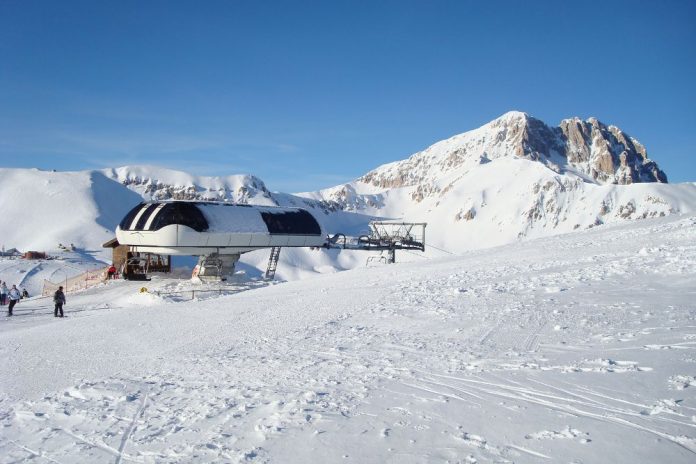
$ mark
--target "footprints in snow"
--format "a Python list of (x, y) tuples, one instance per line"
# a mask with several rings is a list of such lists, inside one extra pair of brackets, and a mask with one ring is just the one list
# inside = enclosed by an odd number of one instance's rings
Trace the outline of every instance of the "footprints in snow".
[(542, 431), (526, 435), (526, 439), (543, 440), (552, 439), (550, 440), (559, 439), (578, 439), (581, 444), (586, 444), (592, 441), (589, 438), (589, 433), (582, 432), (569, 426), (567, 426), (560, 431), (556, 431), (542, 430)]
[(669, 378), (668, 382), (671, 388), (677, 390), (683, 390), (689, 387), (696, 386), (696, 377), (688, 375), (674, 375)]

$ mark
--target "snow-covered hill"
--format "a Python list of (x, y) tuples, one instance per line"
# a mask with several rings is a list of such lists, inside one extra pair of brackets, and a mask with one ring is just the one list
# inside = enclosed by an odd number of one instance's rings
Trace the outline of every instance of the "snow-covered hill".
[(576, 118), (562, 121), (560, 127), (552, 128), (524, 113), (510, 112), (484, 126), (437, 143), (405, 160), (383, 165), (350, 183), (321, 191), (299, 194), (304, 197), (322, 201), (336, 209), (428, 222), (428, 238), (431, 243), (454, 252), (505, 244), (522, 239), (549, 235), (594, 227), (601, 224), (694, 211), (696, 207), (696, 185), (689, 183), (673, 185), (666, 183), (666, 176), (648, 156), (644, 146), (614, 126), (606, 126), (593, 118), (583, 122)]
[[(0, 169), (0, 208), (9, 219), (0, 223), (0, 243), (7, 248), (54, 250), (59, 243), (71, 243), (109, 258), (99, 246), (113, 236), (113, 230), (125, 212), (140, 201), (156, 199), (195, 199), (310, 208), (328, 232), (363, 233), (372, 216), (428, 223), (427, 240), (430, 255), (442, 255), (439, 249), (454, 253), (591, 228), (602, 224), (696, 211), (696, 184), (666, 184), (666, 177), (639, 142), (614, 126), (606, 126), (595, 119), (567, 119), (554, 128), (521, 112), (510, 112), (481, 127), (440, 142), (404, 160), (384, 165), (347, 184), (316, 192), (298, 194), (272, 193), (259, 178), (249, 175), (206, 177), (150, 166), (132, 166), (84, 172), (50, 172), (21, 169)], [(365, 264), (366, 255), (351, 253), (318, 253), (307, 250), (286, 250), (282, 255), (278, 273), (280, 279), (296, 279), (310, 274), (332, 272)], [(267, 251), (244, 256), (243, 261), (258, 268), (265, 267)], [(403, 253), (400, 259), (418, 259)]]
[(59, 244), (72, 244), (101, 254), (101, 244), (113, 237), (115, 226), (132, 206), (143, 200), (139, 195), (109, 178), (99, 171), (61, 172), (43, 171), (35, 169), (0, 169), (0, 209), (2, 216), (0, 223), (0, 244), (6, 248), (16, 247), (20, 250), (55, 251)]
[[(331, 210), (320, 202), (283, 193), (270, 193), (261, 180), (249, 175), (218, 177), (194, 176), (183, 172), (149, 166), (129, 166), (120, 168), (75, 172), (57, 172), (32, 169), (0, 169), (0, 208), (6, 220), (0, 222), (0, 247), (44, 251), (54, 255), (62, 252), (58, 245), (74, 246), (78, 254), (69, 258), (75, 263), (30, 263), (26, 269), (9, 262), (0, 267), (0, 280), (25, 286), (33, 293), (41, 290), (43, 279), (68, 277), (99, 265), (92, 262), (76, 263), (91, 258), (109, 262), (111, 250), (102, 248), (102, 244), (114, 237), (115, 227), (131, 208), (142, 201), (170, 199), (208, 200), (267, 205), (283, 205), (304, 207), (313, 211), (325, 230), (359, 234), (366, 229), (371, 217), (360, 213)], [(324, 253), (306, 250), (286, 250), (282, 253), (278, 279), (297, 279), (309, 275), (353, 268), (364, 263), (365, 257), (360, 254), (333, 251)], [(249, 265), (265, 270), (269, 251), (262, 250), (245, 256), (246, 269), (250, 275), (259, 275)]]
[[(305, 194), (273, 193), (255, 176), (203, 177), (147, 166), (64, 173), (0, 168), (0, 245), (53, 252), (60, 242), (78, 248), (51, 263), (0, 260), (0, 278), (38, 292), (41, 279), (63, 278), (94, 266), (93, 256), (109, 259), (102, 247), (125, 212), (144, 199), (185, 198), (310, 207), (327, 231), (357, 233), (375, 216), (427, 222), (427, 254), (398, 254), (399, 263), (386, 269), (364, 269), (364, 253), (284, 249), (277, 275), (288, 283), (250, 282), (241, 273), (212, 293), (184, 279), (155, 276), (144, 293), (140, 282), (112, 281), (68, 296), (67, 319), (53, 319), (50, 299), (24, 299), (0, 326), (0, 463), (36, 460), (55, 462), (478, 462), (692, 462), (696, 453), (694, 355), (696, 318), (693, 277), (696, 260), (696, 183), (671, 185), (641, 145), (615, 127), (572, 119), (553, 129), (522, 113), (509, 113), (483, 127), (445, 140), (407, 159), (380, 167), (348, 184)], [(265, 266), (267, 250), (246, 254), (240, 267), (252, 278)], [(461, 255), (443, 257), (447, 250)]]
[(360, 178), (360, 182), (378, 187), (423, 186), (415, 200), (419, 200), (431, 193), (440, 192), (443, 177), (459, 174), (476, 166), (498, 158), (515, 157), (536, 161), (559, 173), (571, 172), (598, 183), (629, 184), (639, 182), (667, 182), (666, 176), (648, 156), (645, 147), (615, 126), (607, 126), (593, 118), (583, 121), (577, 118), (563, 120), (559, 127), (551, 127), (539, 120), (521, 112), (511, 111), (477, 129), (441, 141), (403, 161), (387, 164), (372, 171)]
[(107, 169), (100, 171), (106, 176), (118, 182), (141, 195), (144, 200), (165, 200), (169, 199), (186, 200), (224, 201), (247, 204), (278, 205), (263, 182), (255, 176), (247, 175), (232, 175), (224, 177), (215, 177), (195, 176), (179, 171), (151, 166), (125, 166), (118, 168)]
[[(451, 257), (397, 264), (385, 269), (359, 269), (222, 296), (198, 293), (192, 302), (190, 292), (167, 295), (138, 292), (143, 283), (118, 281), (68, 297), (67, 319), (54, 319), (49, 300), (31, 299), (16, 306), (15, 316), (0, 321), (0, 463), (32, 462), (91, 463), (95, 462), (190, 463), (222, 462), (343, 463), (505, 462), (666, 463), (693, 463), (696, 455), (696, 307), (694, 303), (694, 270), (696, 266), (696, 217), (671, 217), (615, 224)], [(176, 282), (155, 279), (147, 284), (151, 291), (179, 289)]]

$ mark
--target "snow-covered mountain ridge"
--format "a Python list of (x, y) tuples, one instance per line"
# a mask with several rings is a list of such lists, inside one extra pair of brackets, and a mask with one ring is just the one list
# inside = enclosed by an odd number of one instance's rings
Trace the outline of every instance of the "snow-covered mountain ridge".
[[(428, 244), (454, 253), (500, 245), (526, 239), (591, 228), (601, 224), (696, 211), (696, 184), (666, 184), (666, 177), (641, 144), (614, 126), (607, 126), (594, 119), (566, 119), (555, 129), (524, 113), (510, 112), (479, 128), (444, 140), (406, 159), (381, 166), (350, 183), (316, 192), (293, 194), (270, 192), (262, 180), (252, 175), (206, 177), (150, 166), (129, 166), (82, 172), (54, 172), (31, 169), (0, 169), (0, 208), (13, 217), (22, 217), (22, 221), (0, 223), (0, 237), (7, 248), (50, 250), (64, 242), (96, 250), (111, 237), (120, 218), (139, 201), (167, 199), (213, 200), (266, 205), (299, 206), (312, 210), (328, 232), (361, 233), (372, 216), (428, 223)], [(280, 259), (295, 270), (285, 275), (295, 279), (309, 272), (330, 272), (364, 263), (364, 257), (327, 256), (303, 250), (287, 250)], [(266, 255), (246, 259), (260, 268), (265, 264)], [(29, 197), (33, 207), (26, 207)]]
[(273, 205), (277, 204), (261, 179), (252, 175), (232, 175), (221, 177), (194, 176), (183, 172), (150, 166), (124, 166), (124, 167), (105, 169), (101, 171), (108, 177), (120, 183), (139, 194), (146, 200), (165, 200), (169, 199), (188, 200), (224, 201), (247, 204), (256, 204)]
[[(184, 172), (149, 166), (125, 166), (119, 168), (70, 172), (43, 171), (38, 169), (20, 169), (0, 168), (0, 209), (6, 217), (14, 220), (0, 221), (0, 248), (57, 252), (60, 244), (71, 244), (93, 256), (106, 261), (111, 260), (110, 251), (102, 248), (102, 244), (113, 238), (116, 226), (129, 210), (142, 201), (173, 199), (224, 201), (248, 204), (293, 206), (307, 208), (313, 211), (325, 230), (351, 232), (365, 228), (371, 217), (343, 211), (331, 211), (320, 202), (283, 193), (271, 193), (260, 179), (251, 175), (234, 175), (222, 177), (195, 176)], [(293, 264), (287, 266), (287, 277), (297, 278), (305, 272), (314, 273), (354, 267), (355, 263), (350, 256), (341, 257), (306, 253), (307, 260), (300, 249), (296, 257), (289, 249), (284, 254), (282, 261), (294, 260)], [(248, 257), (262, 268), (268, 256), (262, 253), (257, 257)]]
[(696, 187), (690, 183), (675, 185), (667, 184), (667, 177), (648, 156), (645, 147), (615, 126), (608, 126), (593, 118), (583, 121), (577, 118), (563, 120), (558, 127), (552, 127), (522, 112), (509, 112), (481, 127), (436, 143), (404, 160), (382, 165), (350, 183), (319, 191), (299, 194), (343, 210), (429, 223), (429, 239), (453, 252), (504, 244), (527, 237), (534, 237), (588, 228), (605, 223), (692, 211), (696, 205)]
[(647, 155), (647, 151), (643, 145), (614, 126), (606, 126), (593, 117), (584, 122), (578, 118), (562, 120), (559, 127), (551, 127), (525, 113), (511, 111), (477, 129), (458, 135), (437, 143), (405, 160), (384, 165), (359, 178), (359, 182), (381, 188), (395, 188), (409, 186), (422, 187), (412, 197), (418, 202), (427, 194), (441, 191), (440, 181), (450, 175), (468, 171), (476, 166), (499, 158), (512, 156), (540, 162), (557, 173), (573, 172), (597, 183), (629, 184), (639, 182), (667, 182), (667, 177)]
[(37, 462), (83, 463), (106, 462), (163, 463), (239, 462), (326, 463), (429, 463), (460, 462), (533, 464), (570, 462), (626, 464), (647, 463), (693, 464), (696, 451), (696, 380), (694, 368), (696, 341), (693, 270), (696, 266), (696, 215), (635, 221), (450, 257), (351, 271), (278, 285), (232, 285), (223, 292), (197, 293), (195, 297), (172, 291), (196, 288), (189, 282), (155, 276), (142, 294), (143, 283), (118, 280), (68, 296), (67, 319), (54, 319), (51, 299), (24, 299), (0, 328), (0, 463)]

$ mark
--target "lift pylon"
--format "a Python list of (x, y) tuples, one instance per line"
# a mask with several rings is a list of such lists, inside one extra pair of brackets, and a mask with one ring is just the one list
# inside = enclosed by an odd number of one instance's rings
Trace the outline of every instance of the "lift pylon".
[(342, 249), (374, 251), (388, 251), (387, 263), (396, 263), (395, 250), (404, 250), (425, 251), (425, 229), (428, 223), (415, 223), (380, 221), (374, 221), (369, 223), (369, 233), (355, 237), (348, 237), (343, 234), (337, 234), (328, 238), (325, 247)]

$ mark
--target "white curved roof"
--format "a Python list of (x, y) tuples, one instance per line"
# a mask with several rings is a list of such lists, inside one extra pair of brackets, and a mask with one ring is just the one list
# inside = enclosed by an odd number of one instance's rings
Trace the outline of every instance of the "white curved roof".
[(120, 244), (133, 246), (136, 251), (157, 252), (169, 254), (204, 254), (214, 250), (218, 253), (239, 253), (274, 246), (323, 246), (325, 238), (320, 225), (313, 215), (304, 209), (277, 207), (241, 205), (221, 203), (178, 201), (165, 201), (139, 204), (124, 217), (117, 229), (117, 237)]
[(171, 224), (176, 224), (190, 227), (198, 232), (219, 233), (272, 233), (307, 235), (322, 235), (321, 228), (315, 218), (306, 210), (298, 208), (259, 206), (208, 202), (182, 201), (161, 201), (140, 204), (131, 210), (121, 222), (119, 226), (121, 230), (144, 231), (154, 231)]
[[(267, 233), (268, 229), (260, 213), (262, 208), (256, 207), (250, 207), (235, 205), (203, 204), (196, 207), (201, 211), (209, 223), (209, 227), (208, 232), (245, 233)], [(286, 209), (277, 209), (272, 209), (280, 213)]]

